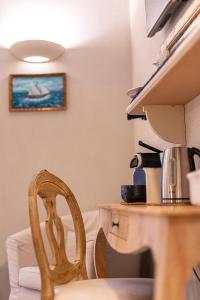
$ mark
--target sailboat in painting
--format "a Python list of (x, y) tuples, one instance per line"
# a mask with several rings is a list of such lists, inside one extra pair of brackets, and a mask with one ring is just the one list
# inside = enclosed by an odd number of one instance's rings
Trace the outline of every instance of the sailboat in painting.
[(39, 86), (37, 82), (32, 86), (32, 87), (30, 91), (28, 91), (28, 95), (27, 95), (29, 99), (33, 100), (36, 99), (38, 100), (45, 97), (50, 94), (50, 91), (44, 86)]

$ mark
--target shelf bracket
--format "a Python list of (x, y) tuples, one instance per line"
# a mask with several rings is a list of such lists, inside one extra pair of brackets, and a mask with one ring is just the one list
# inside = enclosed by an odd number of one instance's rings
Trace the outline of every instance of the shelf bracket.
[(167, 105), (147, 105), (143, 107), (143, 110), (146, 114), (147, 119), (154, 132), (161, 138), (168, 142), (177, 144), (186, 145), (186, 137), (185, 116), (185, 112), (184, 105), (177, 105), (173, 106)]

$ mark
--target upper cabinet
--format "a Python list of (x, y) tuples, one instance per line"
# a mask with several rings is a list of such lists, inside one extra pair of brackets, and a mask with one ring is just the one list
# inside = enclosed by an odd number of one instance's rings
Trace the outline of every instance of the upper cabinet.
[[(147, 105), (181, 105), (185, 104), (200, 94), (200, 26), (197, 26), (177, 48), (166, 62), (138, 95), (127, 108), (127, 114), (143, 114), (143, 107)], [(132, 95), (130, 91), (128, 95)]]

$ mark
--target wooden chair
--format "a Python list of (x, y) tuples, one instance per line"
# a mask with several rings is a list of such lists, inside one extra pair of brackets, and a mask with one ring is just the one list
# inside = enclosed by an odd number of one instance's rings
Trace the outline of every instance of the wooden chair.
[[(39, 173), (32, 181), (29, 188), (29, 209), (31, 229), (36, 256), (40, 270), (41, 276), (41, 300), (101, 300), (148, 300), (152, 299), (153, 284), (151, 279), (98, 279), (88, 280), (85, 263), (85, 251), (86, 251), (84, 226), (80, 210), (77, 202), (73, 194), (64, 182), (49, 172), (45, 170)], [(65, 250), (64, 231), (62, 222), (56, 211), (56, 199), (57, 195), (61, 195), (65, 198), (71, 212), (74, 224), (76, 236), (76, 258), (74, 262), (69, 261)], [(47, 213), (46, 226), (46, 231), (52, 253), (53, 265), (49, 265), (48, 258), (46, 253), (40, 228), (38, 205), (39, 196), (42, 200)]]

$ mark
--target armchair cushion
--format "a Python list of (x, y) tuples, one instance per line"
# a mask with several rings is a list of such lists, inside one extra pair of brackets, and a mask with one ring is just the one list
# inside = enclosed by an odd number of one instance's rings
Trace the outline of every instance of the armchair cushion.
[[(31, 267), (26, 267), (20, 268), (19, 273), (19, 286), (30, 289), (32, 289), (40, 291), (41, 289), (41, 283), (39, 267), (37, 266), (29, 266)], [(92, 241), (87, 241), (86, 252), (86, 265), (88, 273), (88, 277), (90, 278), (94, 278), (95, 276), (93, 262), (93, 241), (91, 240)], [(71, 242), (70, 243), (70, 248), (69, 245), (66, 246), (69, 251), (69, 260), (73, 260), (74, 258), (74, 251), (73, 244), (75, 244), (75, 235), (71, 235), (68, 237)]]
[[(38, 290), (40, 290), (40, 276), (35, 255), (34, 250), (30, 228), (24, 230), (12, 235), (7, 239), (6, 244), (7, 255), (8, 259), (9, 275), (10, 284), (11, 288), (11, 292), (9, 300), (26, 300), (26, 297), (21, 296), (22, 291), (29, 287), (34, 289), (34, 287)], [(86, 234), (86, 265), (88, 273), (89, 278), (94, 278), (95, 274), (94, 270), (93, 257), (92, 253), (93, 249), (93, 245), (96, 233), (96, 230), (98, 222), (98, 211), (91, 211), (82, 213)], [(62, 217), (65, 230), (65, 234), (66, 246), (69, 259), (73, 259), (75, 254), (75, 238), (74, 231), (73, 222), (70, 215)], [(44, 238), (45, 248), (48, 243), (45, 231), (45, 224), (41, 223), (42, 234), (44, 234)], [(51, 258), (50, 252), (50, 248), (47, 247), (49, 262), (52, 263)], [(34, 278), (33, 283), (28, 278), (29, 276)], [(26, 287), (24, 289), (24, 283)]]
[(19, 273), (19, 285), (22, 287), (26, 288), (40, 291), (41, 287), (41, 283), (39, 267), (37, 266), (33, 266), (35, 267), (28, 267), (20, 268)]

